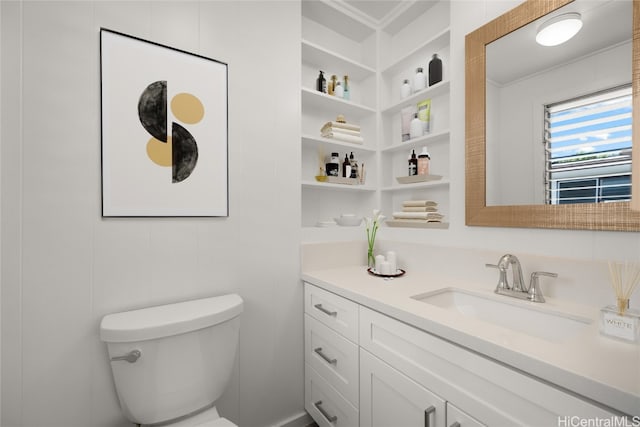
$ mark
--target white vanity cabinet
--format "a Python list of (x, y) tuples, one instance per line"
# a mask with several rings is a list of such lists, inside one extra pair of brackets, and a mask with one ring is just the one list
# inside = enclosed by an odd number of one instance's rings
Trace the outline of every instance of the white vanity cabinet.
[[(454, 424), (459, 419), (492, 426), (511, 426), (515, 425), (536, 426), (557, 425), (559, 417), (578, 416), (582, 418), (611, 418), (613, 414), (589, 402), (523, 373), (421, 330), (360, 305), (360, 329), (359, 340), (361, 348), (385, 362), (396, 372), (396, 378), (403, 376), (417, 386), (423, 386), (447, 403), (446, 425), (437, 415), (433, 425), (442, 426)], [(366, 411), (364, 397), (367, 393), (361, 377), (361, 422)], [(434, 404), (429, 400), (425, 400), (424, 409)], [(423, 423), (407, 424), (406, 427), (428, 425)], [(361, 376), (363, 355), (365, 351), (361, 350)], [(460, 418), (460, 411), (464, 411), (464, 417)], [(450, 408), (453, 416), (448, 417)]]
[(314, 286), (306, 284), (305, 289), (305, 408), (319, 426), (344, 427), (357, 427), (359, 423), (359, 389), (358, 304)]
[(559, 420), (577, 416), (582, 419), (611, 419), (615, 414), (576, 395), (451, 342), (309, 283), (305, 283), (305, 408), (320, 426), (402, 427), (535, 426), (558, 425)]

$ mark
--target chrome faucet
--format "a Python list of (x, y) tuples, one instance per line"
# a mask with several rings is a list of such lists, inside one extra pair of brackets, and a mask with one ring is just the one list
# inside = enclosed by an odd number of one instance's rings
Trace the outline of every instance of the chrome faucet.
[[(557, 277), (556, 273), (538, 271), (531, 274), (530, 285), (527, 287), (524, 283), (523, 275), (521, 265), (519, 260), (515, 255), (509, 254), (505, 254), (500, 259), (498, 264), (486, 264), (487, 267), (496, 268), (499, 270), (499, 279), (494, 293), (522, 299), (526, 299), (533, 302), (545, 302), (542, 292), (539, 285), (539, 276)], [(507, 272), (511, 265), (512, 275), (512, 281), (513, 285), (509, 284)]]

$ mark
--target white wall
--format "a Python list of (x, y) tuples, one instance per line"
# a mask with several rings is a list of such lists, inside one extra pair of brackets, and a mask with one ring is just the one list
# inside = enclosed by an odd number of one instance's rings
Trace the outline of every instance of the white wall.
[[(272, 425), (303, 411), (302, 292), (299, 280), (299, 221), (300, 215), (299, 164), (300, 6), (298, 2), (228, 1), (177, 2), (159, 1), (106, 2), (88, 1), (1, 1), (2, 129), (2, 427), (51, 427), (121, 426), (130, 425), (120, 414), (104, 345), (98, 338), (99, 321), (106, 313), (236, 291), (244, 298), (239, 358), (228, 390), (220, 405), (221, 413), (243, 427)], [(224, 61), (229, 64), (229, 160), (230, 218), (101, 219), (100, 211), (100, 121), (99, 32), (100, 26)]]

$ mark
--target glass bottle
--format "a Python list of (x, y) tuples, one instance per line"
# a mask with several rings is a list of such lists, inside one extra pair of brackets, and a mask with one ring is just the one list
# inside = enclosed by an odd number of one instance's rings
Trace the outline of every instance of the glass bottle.
[(337, 82), (334, 88), (334, 96), (335, 96), (339, 98), (343, 98), (344, 91), (342, 86), (341, 83), (342, 82)]
[(343, 99), (348, 100), (350, 100), (350, 88), (348, 75), (345, 75), (344, 77), (343, 88)]
[(432, 58), (429, 63), (429, 87), (437, 83), (442, 81), (442, 62), (440, 58), (439, 58), (437, 54), (433, 54)]
[(328, 92), (326, 92), (330, 95), (334, 95), (334, 89), (336, 85), (337, 80), (337, 76), (336, 75), (332, 75), (330, 80), (328, 84)]
[(345, 178), (350, 178), (351, 176), (351, 167), (348, 155), (346, 154), (345, 153), (345, 158), (343, 163), (342, 172), (342, 176)]
[(418, 175), (429, 175), (429, 170), (430, 156), (426, 146), (422, 148), (422, 152), (418, 155), (417, 166)]
[(403, 99), (408, 97), (411, 93), (411, 87), (408, 79), (404, 79), (403, 83), (401, 87), (401, 98)]
[(425, 88), (426, 86), (426, 81), (425, 76), (423, 72), (423, 69), (424, 68), (420, 67), (416, 69), (416, 73), (414, 77), (413, 86), (413, 91), (414, 93), (419, 91)]
[(323, 71), (319, 71), (319, 75), (316, 81), (316, 90), (323, 93), (326, 93), (327, 89), (326, 82)]
[(358, 166), (357, 161), (354, 156), (353, 152), (351, 152), (349, 157), (351, 168), (351, 173), (350, 177), (356, 179), (358, 178)]
[(422, 121), (418, 118), (418, 114), (414, 112), (414, 118), (411, 120), (410, 125), (410, 139), (418, 138), (419, 137), (423, 136), (423, 125)]
[(412, 150), (412, 152), (408, 161), (408, 176), (413, 176), (417, 175), (417, 165), (418, 161), (415, 152), (415, 150)]

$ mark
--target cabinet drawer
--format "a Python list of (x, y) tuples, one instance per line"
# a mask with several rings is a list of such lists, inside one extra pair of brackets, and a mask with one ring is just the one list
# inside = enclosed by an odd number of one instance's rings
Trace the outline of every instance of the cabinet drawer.
[(351, 301), (307, 283), (305, 283), (305, 312), (330, 328), (336, 331), (353, 342), (358, 343), (358, 305)]
[(305, 364), (305, 408), (317, 424), (321, 427), (359, 427), (359, 415), (358, 410), (354, 407), (318, 374), (309, 364)]
[(305, 314), (305, 361), (320, 375), (349, 401), (353, 406), (358, 407), (358, 346), (327, 327), (307, 314)]

